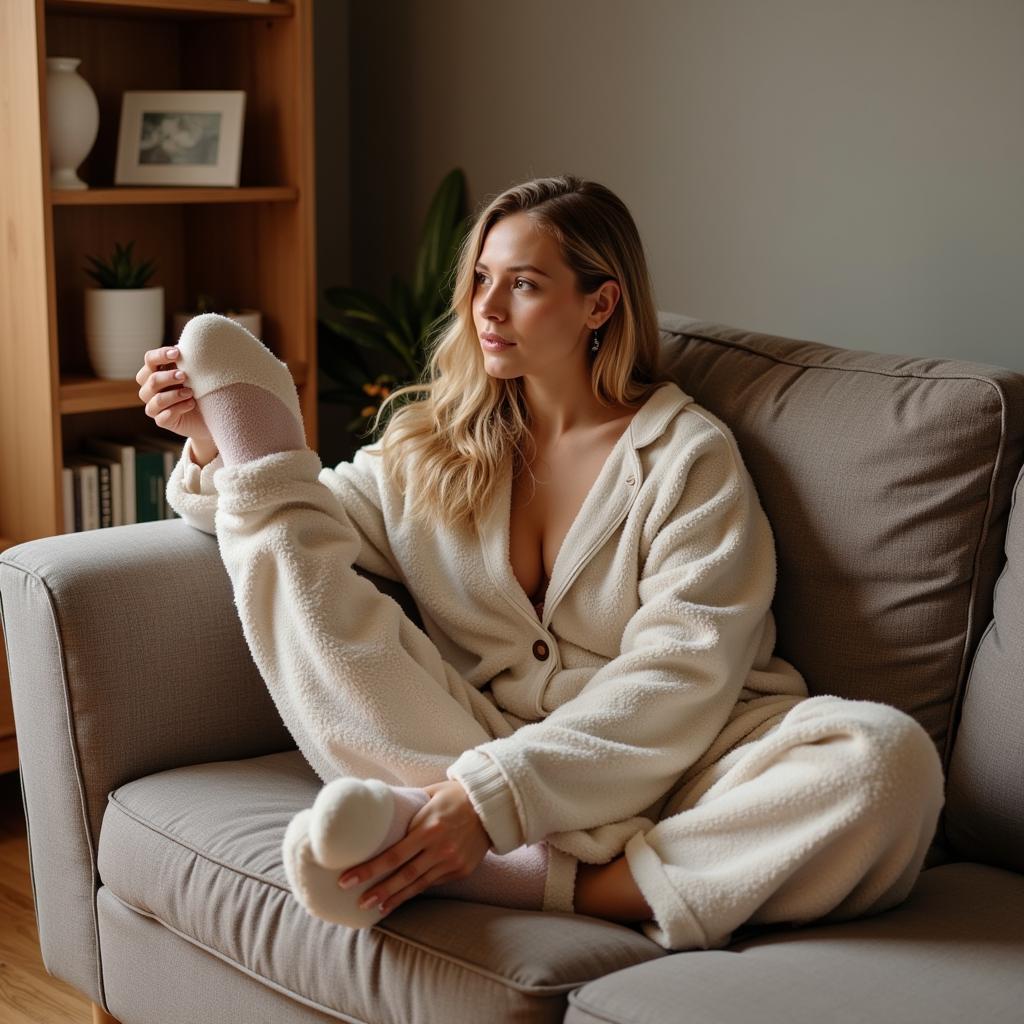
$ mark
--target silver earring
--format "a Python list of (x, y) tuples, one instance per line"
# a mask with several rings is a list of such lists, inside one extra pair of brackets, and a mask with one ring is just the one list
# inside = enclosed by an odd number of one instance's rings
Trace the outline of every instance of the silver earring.
[(598, 352), (601, 342), (597, 329), (595, 328), (593, 332), (591, 348), (591, 351), (594, 355)]

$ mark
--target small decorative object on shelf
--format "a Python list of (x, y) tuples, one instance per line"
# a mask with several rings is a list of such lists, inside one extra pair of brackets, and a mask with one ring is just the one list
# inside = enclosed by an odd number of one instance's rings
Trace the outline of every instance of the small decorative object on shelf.
[(116, 185), (180, 186), (239, 186), (239, 180), (246, 93), (241, 90), (202, 91), (179, 90), (156, 92), (127, 91), (123, 93), (115, 177)]
[(101, 287), (85, 289), (85, 333), (89, 358), (96, 376), (105, 379), (133, 379), (143, 363), (145, 352), (162, 344), (164, 332), (164, 290), (162, 286), (145, 287), (146, 281), (154, 274), (153, 260), (137, 265), (132, 259), (133, 240), (126, 248), (115, 242), (115, 252), (109, 264), (88, 255), (95, 269), (83, 268)]
[(97, 138), (99, 126), (99, 108), (96, 96), (90, 85), (76, 70), (82, 59), (70, 57), (48, 57), (46, 81), (47, 118), (52, 188), (82, 190), (90, 186), (77, 175), (77, 169), (89, 154)]
[(189, 320), (204, 313), (215, 312), (237, 322), (262, 342), (262, 319), (260, 310), (246, 308), (242, 309), (229, 308), (222, 309), (214, 298), (208, 294), (200, 293), (197, 297), (194, 307), (191, 311), (180, 311), (173, 314), (172, 340), (177, 341)]

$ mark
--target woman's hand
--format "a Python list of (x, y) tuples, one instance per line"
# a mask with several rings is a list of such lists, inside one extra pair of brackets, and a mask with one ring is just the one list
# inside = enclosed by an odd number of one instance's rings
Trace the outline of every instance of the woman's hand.
[(177, 351), (174, 347), (153, 349), (144, 354), (145, 364), (136, 375), (136, 380), (141, 386), (138, 393), (140, 400), (146, 403), (145, 412), (157, 425), (186, 437), (191, 437), (195, 443), (207, 448), (215, 447), (214, 442), (198, 409), (184, 374), (179, 378), (174, 375), (178, 372), (172, 359), (177, 357)]
[(411, 820), (405, 837), (367, 862), (345, 870), (338, 880), (353, 878), (356, 883), (386, 875), (362, 895), (359, 906), (382, 904), (384, 914), (433, 885), (468, 877), (482, 861), (491, 847), (491, 841), (461, 784), (454, 779), (422, 788), (432, 797)]

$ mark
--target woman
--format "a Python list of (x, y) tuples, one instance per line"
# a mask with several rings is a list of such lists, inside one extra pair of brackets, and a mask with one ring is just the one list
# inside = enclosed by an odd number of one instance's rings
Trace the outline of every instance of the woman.
[[(628, 209), (601, 184), (556, 176), (513, 186), (484, 206), (459, 253), (450, 318), (433, 343), (425, 379), (388, 397), (423, 395), (397, 409), (380, 439), (331, 471), (306, 446), (295, 386), (283, 364), (242, 328), (215, 314), (191, 320), (176, 348), (150, 351), (137, 378), (148, 415), (188, 439), (166, 496), (186, 522), (217, 535), (247, 641), (284, 721), (324, 786), (313, 805), (294, 816), (282, 843), (286, 874), (296, 897), (312, 914), (354, 927), (366, 926), (419, 893), (633, 921), (667, 950), (723, 947), (739, 925), (849, 918), (894, 906), (910, 893), (932, 838), (943, 798), (941, 762), (929, 737), (913, 718), (886, 704), (809, 695), (799, 671), (775, 655), (773, 534), (730, 430), (659, 369), (660, 337), (642, 246)], [(421, 612), (424, 634), (355, 565), (405, 585)]]

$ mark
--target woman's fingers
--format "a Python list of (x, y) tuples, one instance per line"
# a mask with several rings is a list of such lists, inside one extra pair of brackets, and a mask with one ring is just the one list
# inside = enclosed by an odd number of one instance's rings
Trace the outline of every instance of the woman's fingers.
[(176, 422), (179, 417), (192, 411), (195, 407), (195, 400), (191, 396), (191, 391), (182, 390), (168, 393), (173, 396), (182, 396), (173, 398), (167, 406), (153, 417), (155, 422), (161, 426), (167, 426)]
[(171, 363), (178, 357), (178, 348), (173, 347), (159, 348), (147, 351), (144, 357), (144, 365), (137, 373), (136, 380), (140, 385), (144, 384), (153, 372), (161, 368), (164, 364)]
[(394, 874), (363, 894), (359, 904), (362, 909), (368, 909), (373, 906), (379, 906), (382, 913), (386, 913), (452, 874), (444, 862), (429, 864), (429, 859), (426, 851)]

